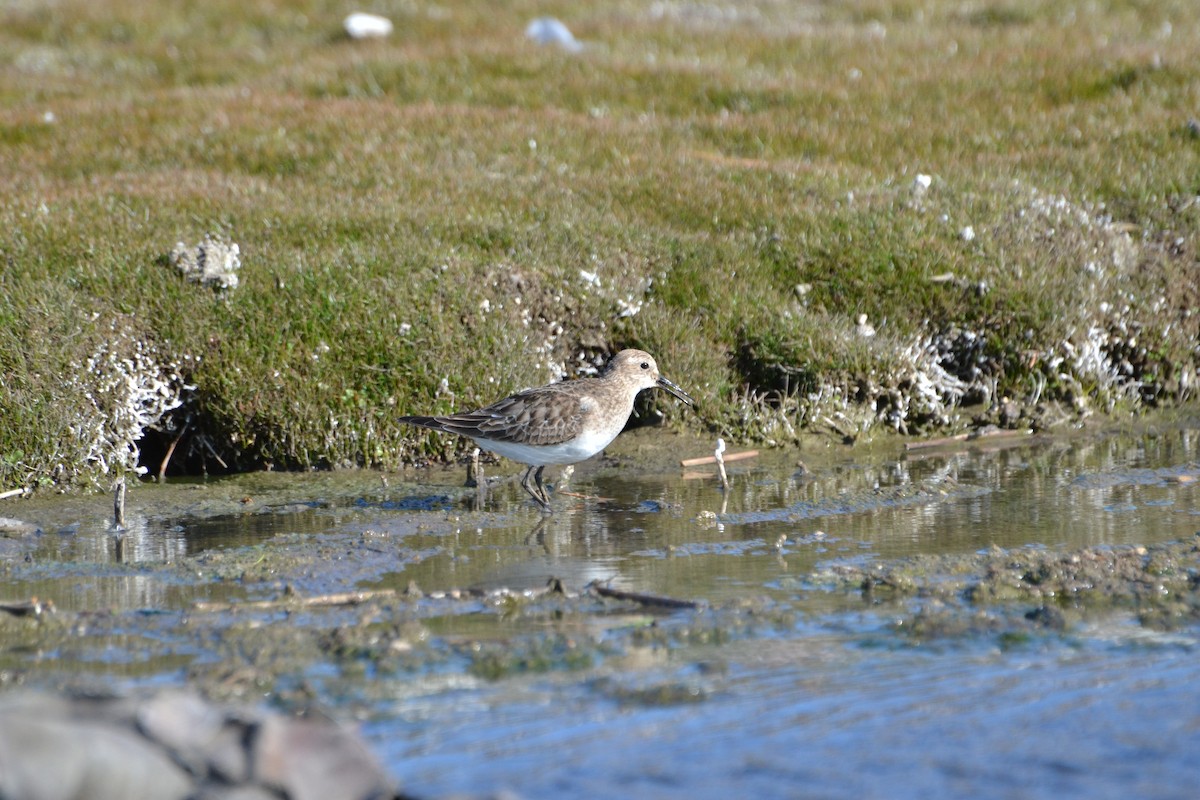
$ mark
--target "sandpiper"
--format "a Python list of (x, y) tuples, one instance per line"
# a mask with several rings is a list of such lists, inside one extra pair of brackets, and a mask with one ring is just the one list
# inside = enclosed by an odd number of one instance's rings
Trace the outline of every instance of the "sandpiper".
[(573, 464), (588, 459), (608, 446), (623, 429), (631, 413), (636, 396), (644, 389), (658, 387), (664, 389), (691, 406), (694, 401), (680, 387), (660, 374), (654, 358), (644, 351), (629, 349), (616, 353), (599, 375), (525, 390), (475, 411), (442, 416), (402, 416), (399, 421), (470, 438), (481, 448), (529, 466), (521, 480), (521, 485), (546, 514), (552, 509), (541, 477), (545, 466)]

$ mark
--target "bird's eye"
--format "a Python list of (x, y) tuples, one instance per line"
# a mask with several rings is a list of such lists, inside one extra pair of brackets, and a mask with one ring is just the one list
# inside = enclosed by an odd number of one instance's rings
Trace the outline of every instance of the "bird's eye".
[(640, 367), (640, 368), (644, 370), (649, 370), (650, 366), (648, 362), (641, 362)]

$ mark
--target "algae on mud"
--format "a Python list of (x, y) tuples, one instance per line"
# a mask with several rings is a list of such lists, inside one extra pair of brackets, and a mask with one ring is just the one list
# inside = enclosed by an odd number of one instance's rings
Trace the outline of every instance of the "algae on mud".
[[(994, 451), (928, 453), (900, 462), (879, 453), (807, 452), (808, 470), (796, 472), (793, 458), (764, 455), (758, 463), (733, 465), (734, 485), (726, 497), (710, 483), (665, 478), (665, 462), (687, 439), (672, 442), (671, 454), (657, 448), (659, 435), (626, 434), (609, 458), (585, 465), (573, 479), (584, 494), (616, 498), (608, 501), (555, 497), (563, 507), (551, 520), (531, 514), (512, 485), (493, 490), (483, 511), (472, 511), (473, 493), (437, 487), (442, 511), (417, 510), (430, 488), (349, 472), (301, 476), (274, 473), (196, 484), (135, 487), (129, 503), (130, 529), (119, 540), (109, 528), (103, 498), (49, 498), (21, 503), (41, 534), (10, 537), (3, 572), (11, 590), (55, 603), (53, 618), (9, 621), (31, 637), (41, 624), (49, 636), (65, 618), (91, 620), (79, 630), (132, 632), (161, 618), (184, 620), (210, 645), (244, 623), (268, 646), (273, 620), (314, 625), (305, 648), (324, 636), (344, 664), (355, 653), (372, 660), (414, 651), (430, 655), (429, 640), (498, 638), (498, 645), (544, 626), (553, 633), (507, 667), (485, 648), (470, 657), (486, 675), (569, 665), (576, 653), (554, 636), (612, 639), (628, 624), (630, 640), (649, 642), (665, 630), (688, 641), (726, 641), (747, 624), (794, 626), (795, 614), (892, 607), (966, 623), (982, 608), (999, 615), (984, 627), (993, 634), (1028, 631), (1027, 611), (1063, 626), (1066, 615), (1129, 612), (1154, 629), (1194, 624), (1198, 568), (1186, 506), (1196, 441), (1187, 426), (1068, 442), (1007, 443)], [(597, 579), (618, 589), (617, 598), (646, 594), (701, 601), (706, 610), (675, 626), (666, 610), (586, 596), (584, 588)], [(320, 609), (301, 600), (366, 589), (378, 595), (352, 607)], [(623, 608), (612, 625), (587, 621)], [(163, 651), (176, 660), (185, 637)], [(317, 631), (334, 619), (342, 633)], [(567, 594), (545, 593), (551, 579)], [(1052, 519), (1057, 513), (1075, 521), (1064, 527)], [(279, 644), (284, 650), (298, 643), (288, 634)], [(580, 664), (598, 658), (584, 650)]]
[[(433, 470), (381, 479), (376, 472), (261, 474), (188, 485), (136, 485), (129, 498), (130, 546), (116, 550), (107, 497), (40, 497), (10, 505), (42, 533), (17, 535), (2, 567), (7, 589), (56, 609), (17, 617), (0, 612), (0, 684), (121, 688), (186, 684), (221, 701), (258, 702), (358, 719), (390, 773), (417, 797), (485, 794), (506, 786), (529, 796), (557, 787), (597, 796), (625, 790), (671, 796), (718, 797), (749, 780), (763, 796), (787, 796), (802, 773), (813, 790), (835, 798), (879, 791), (870, 768), (857, 777), (824, 770), (805, 754), (856, 759), (888, 740), (890, 785), (923, 788), (923, 796), (986, 796), (1005, 783), (985, 767), (999, 757), (1031, 797), (1064, 796), (1094, 779), (1141, 796), (1172, 798), (1106, 766), (1117, 744), (1153, 753), (1178, 786), (1196, 771), (1187, 727), (1200, 671), (1193, 659), (1200, 623), (1200, 560), (1193, 499), (1200, 455), (1195, 425), (1184, 420), (1067, 439), (1046, 438), (903, 456), (894, 448), (774, 453), (731, 465), (733, 487), (725, 496), (714, 482), (682, 478), (673, 463), (688, 440), (676, 439), (663, 451), (659, 435), (626, 434), (607, 457), (580, 466), (558, 513), (545, 520), (512, 485), (495, 487), (479, 512), (472, 492), (429, 484), (462, 480)], [(694, 609), (624, 601), (583, 591), (597, 579), (632, 597), (649, 594), (703, 602)], [(917, 744), (896, 737), (895, 722), (925, 732)], [(1065, 772), (1057, 773), (1032, 754), (1052, 751)], [(359, 591), (361, 602), (309, 603)], [(408, 501), (438, 496), (437, 511)], [(1069, 721), (1081, 734), (1064, 738), (1057, 731)], [(1125, 700), (1156, 714), (1153, 726)]]

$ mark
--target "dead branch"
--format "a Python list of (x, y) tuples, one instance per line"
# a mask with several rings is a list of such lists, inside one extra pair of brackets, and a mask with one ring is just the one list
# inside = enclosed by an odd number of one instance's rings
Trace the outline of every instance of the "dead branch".
[(359, 605), (374, 600), (395, 598), (396, 590), (388, 589), (337, 593), (305, 597), (292, 596), (274, 600), (235, 603), (198, 601), (193, 604), (193, 610), (204, 612), (222, 612), (238, 610), (270, 610), (291, 608), (330, 607)]
[[(680, 465), (684, 468), (717, 463), (714, 455), (699, 457), (681, 460)], [(758, 456), (761, 451), (755, 450), (748, 450), (735, 453), (724, 454), (723, 459), (725, 463), (753, 458)]]
[(615, 589), (597, 581), (593, 581), (584, 588), (602, 597), (633, 602), (649, 607), (676, 609), (695, 609), (700, 608), (702, 604), (698, 602), (663, 596), (652, 595)]

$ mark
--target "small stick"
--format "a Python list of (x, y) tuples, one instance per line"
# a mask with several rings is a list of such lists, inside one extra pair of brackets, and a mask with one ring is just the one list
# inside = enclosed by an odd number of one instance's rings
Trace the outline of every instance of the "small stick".
[(165, 481), (165, 473), (169, 462), (177, 446), (185, 434), (190, 424), (191, 416), (189, 415), (186, 419), (179, 433), (170, 444), (162, 461), (158, 472), (158, 480), (160, 484)]
[[(681, 467), (689, 467), (698, 466), (716, 463), (715, 455), (685, 459), (680, 461)], [(723, 459), (725, 463), (743, 460), (756, 457), (760, 454), (758, 450), (736, 452), (723, 455)]]
[(820, 416), (819, 421), (825, 424), (845, 440), (852, 442), (856, 439), (856, 435), (845, 431), (840, 425), (827, 415)]
[(729, 483), (724, 464), (723, 454), (726, 448), (723, 438), (719, 437), (714, 452), (714, 457), (717, 465), (719, 477), (723, 490), (727, 491), (729, 487)]
[(973, 441), (981, 439), (1001, 439), (1022, 437), (1030, 435), (1028, 430), (1013, 430), (1002, 429), (980, 433), (964, 433), (951, 436), (921, 441), (905, 443), (905, 451), (929, 449), (969, 441)]
[(116, 529), (121, 530), (125, 529), (125, 505), (126, 485), (125, 478), (122, 477), (116, 482), (114, 494), (114, 524)]
[(558, 495), (571, 497), (584, 500), (588, 500), (601, 503), (614, 502), (614, 498), (585, 494), (580, 492), (568, 491), (560, 491), (556, 490), (555, 494)]
[(308, 607), (350, 606), (361, 604), (375, 599), (396, 597), (396, 590), (388, 589), (338, 593), (301, 598), (297, 597), (290, 597), (278, 600), (259, 601), (240, 603), (233, 603), (198, 601), (193, 604), (193, 609), (197, 611), (213, 612), (239, 610), (268, 610), (295, 606)]
[(603, 597), (620, 600), (635, 602), (645, 606), (665, 608), (686, 608), (695, 609), (701, 607), (701, 603), (669, 597), (652, 595), (615, 589), (596, 581), (592, 581), (586, 588)]
[(26, 488), (19, 488), (0, 493), (0, 500), (6, 499), (15, 496), (22, 495), (26, 493)]
[(53, 612), (55, 607), (52, 601), (41, 601), (35, 596), (26, 601), (0, 601), (0, 611), (6, 612), (14, 616), (25, 616), (29, 615), (38, 616), (45, 612)]
[(467, 470), (467, 477), (465, 483), (465, 487), (478, 487), (483, 486), (485, 478), (484, 477), (480, 460), (481, 449), (477, 447), (472, 451), (471, 461), (468, 465)]
[(206, 436), (202, 436), (201, 441), (210, 453), (223, 469), (228, 469), (227, 465), (219, 455)]
[(964, 433), (960, 434), (915, 442), (909, 442), (905, 443), (905, 450), (907, 451), (934, 448), (966, 441), (969, 435)]

